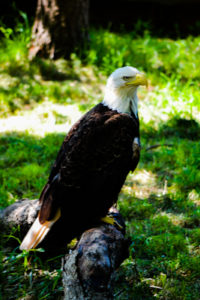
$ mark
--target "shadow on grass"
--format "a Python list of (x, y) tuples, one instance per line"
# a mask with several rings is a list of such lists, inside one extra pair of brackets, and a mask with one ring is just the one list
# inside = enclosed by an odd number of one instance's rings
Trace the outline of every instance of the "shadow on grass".
[(62, 60), (61, 59), (56, 61), (47, 60), (39, 58), (34, 58), (30, 64), (28, 60), (26, 65), (26, 63), (22, 64), (11, 63), (5, 68), (4, 72), (9, 74), (10, 76), (14, 77), (18, 77), (22, 80), (24, 76), (27, 82), (28, 78), (32, 80), (35, 78), (35, 71), (38, 70), (40, 75), (41, 75), (43, 80), (48, 81), (59, 81), (57, 82), (68, 80), (80, 80), (80, 79), (74, 71), (73, 68), (72, 64), (70, 61)]
[(61, 61), (60, 59), (60, 64), (62, 68), (62, 70), (59, 69), (55, 62), (37, 58), (35, 58), (35, 63), (39, 66), (40, 72), (42, 76), (43, 79), (48, 81), (49, 80), (56, 81), (75, 80), (80, 80), (80, 79), (73, 71), (71, 67), (67, 61)]
[(173, 136), (177, 138), (186, 139), (196, 141), (200, 139), (200, 126), (198, 122), (192, 119), (190, 120), (185, 119), (175, 117), (177, 118), (170, 119), (170, 121), (162, 126), (160, 129), (160, 134), (164, 135), (166, 137), (171, 137)]
[(4, 207), (12, 203), (17, 199), (24, 197), (32, 199), (37, 198), (46, 180), (50, 170), (51, 165), (54, 161), (57, 153), (65, 135), (61, 134), (50, 134), (42, 138), (26, 134), (13, 132), (8, 134), (0, 134), (0, 166), (1, 170), (0, 177), (0, 206)]
[(186, 139), (196, 141), (200, 139), (200, 127), (199, 123), (195, 120), (191, 119), (190, 120), (182, 118), (174, 117), (175, 118), (171, 118), (168, 122), (162, 123), (161, 123), (158, 130), (156, 130), (152, 127), (145, 126), (145, 129), (143, 126), (142, 129), (141, 136), (145, 138), (152, 138), (156, 139), (167, 138), (173, 138), (173, 137), (182, 139)]
[[(176, 190), (179, 190), (180, 194), (187, 196), (189, 191), (196, 190), (199, 194), (200, 192), (199, 182), (200, 178), (199, 170), (200, 166), (200, 149), (199, 145), (200, 131), (200, 125), (194, 120), (187, 120), (180, 118), (172, 118), (166, 123), (161, 123), (157, 131), (152, 126), (142, 126), (141, 134), (142, 140), (142, 144), (146, 146), (142, 152), (141, 159), (139, 167), (151, 171), (156, 174), (159, 182), (166, 180), (168, 181), (169, 187), (176, 186)], [(153, 145), (160, 145), (150, 151), (145, 151), (145, 149)]]

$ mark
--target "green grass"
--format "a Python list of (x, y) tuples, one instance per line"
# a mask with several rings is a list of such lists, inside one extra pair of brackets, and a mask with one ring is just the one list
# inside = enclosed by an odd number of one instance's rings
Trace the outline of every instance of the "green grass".
[(0, 191), (0, 206), (3, 207), (7, 206), (17, 199), (25, 197), (33, 199), (38, 197), (38, 192), (41, 190), (47, 179), (48, 174), (50, 170), (51, 164), (47, 164), (47, 161), (52, 162), (55, 158), (57, 150), (64, 138), (63, 134), (58, 135), (52, 134), (53, 135), (48, 135), (44, 138), (39, 138), (26, 134), (9, 133), (9, 134), (1, 134), (0, 153), (1, 157), (0, 166), (2, 171), (0, 180), (1, 184)]
[[(200, 178), (200, 113), (199, 90), (200, 68), (200, 37), (190, 37), (175, 40), (153, 37), (146, 31), (142, 37), (134, 33), (112, 33), (107, 30), (91, 30), (90, 35), (91, 41), (87, 52), (72, 55), (70, 62), (61, 59), (55, 62), (37, 59), (30, 63), (27, 57), (27, 47), (30, 37), (30, 30), (28, 21), (24, 15), (24, 24), (18, 24), (17, 29), (0, 28), (3, 35), (0, 44), (0, 207), (4, 208), (20, 198), (27, 197), (31, 199), (37, 198), (47, 178), (51, 166), (65, 134), (76, 118), (72, 116), (74, 111), (82, 114), (102, 99), (104, 85), (106, 81), (106, 76), (116, 68), (125, 65), (132, 65), (146, 72), (149, 80), (149, 90), (139, 89), (142, 151), (140, 163), (136, 171), (128, 176), (119, 198), (119, 208), (126, 221), (127, 234), (131, 242), (129, 258), (125, 260), (118, 271), (114, 289), (115, 299), (165, 299), (198, 300), (200, 287)], [(20, 299), (26, 296), (39, 299), (57, 299), (62, 293), (60, 265), (60, 258), (55, 258), (50, 262), (43, 262), (36, 250), (29, 254), (24, 252), (20, 254), (17, 248), (10, 246), (10, 242), (18, 235), (16, 228), (8, 237), (1, 234), (0, 270), (2, 286), (1, 299)], [(26, 123), (30, 118), (36, 119), (38, 127)], [(18, 126), (19, 119), (24, 125), (24, 130)], [(147, 151), (151, 145), (160, 145)], [(66, 107), (71, 109), (65, 113)]]
[(175, 41), (167, 38), (162, 39), (158, 38), (152, 38), (147, 30), (142, 37), (135, 37), (134, 32), (127, 34), (117, 34), (104, 30), (100, 30), (97, 35), (96, 30), (92, 30), (90, 34), (91, 39), (90, 50), (88, 51), (87, 62), (97, 65), (107, 74), (113, 71), (113, 69), (125, 65), (133, 65), (149, 73), (153, 72), (156, 78), (162, 73), (169, 76), (174, 75), (179, 78), (186, 81), (199, 79), (200, 53), (199, 43), (200, 39), (199, 37), (189, 37), (185, 39), (180, 39)]

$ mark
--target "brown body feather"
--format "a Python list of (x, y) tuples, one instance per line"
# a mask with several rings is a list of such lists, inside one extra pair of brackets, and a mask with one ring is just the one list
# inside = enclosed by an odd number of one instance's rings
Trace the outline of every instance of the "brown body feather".
[(105, 216), (109, 208), (117, 201), (118, 195), (129, 171), (135, 169), (139, 160), (139, 152), (133, 154), (133, 149), (132, 145), (135, 137), (139, 137), (139, 120), (133, 115), (123, 114), (110, 109), (106, 106), (100, 103), (82, 117), (72, 128), (66, 137), (57, 156), (56, 160), (51, 171), (48, 181), (43, 190), (40, 197), (41, 207), (39, 214), (39, 220), (41, 224), (52, 219), (56, 213), (57, 209), (61, 208), (61, 218), (58, 223), (62, 224), (62, 229), (65, 233), (61, 232), (60, 239), (65, 239), (66, 243), (99, 220), (99, 218)]

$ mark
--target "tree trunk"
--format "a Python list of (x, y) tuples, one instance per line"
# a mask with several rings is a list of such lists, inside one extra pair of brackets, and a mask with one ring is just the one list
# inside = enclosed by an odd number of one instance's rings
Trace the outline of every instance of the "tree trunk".
[[(107, 224), (101, 224), (98, 226), (90, 229), (84, 232), (80, 238), (74, 250), (67, 254), (65, 256), (62, 261), (63, 279), (64, 295), (64, 300), (108, 300), (113, 299), (112, 290), (112, 280), (114, 277), (114, 272), (128, 255), (128, 250), (129, 242), (124, 238), (124, 233), (116, 228), (115, 226)], [(21, 236), (25, 234), (34, 221), (40, 208), (39, 200), (31, 200), (25, 199), (18, 201), (0, 212), (0, 222), (1, 232), (9, 232), (13, 226), (20, 225)], [(114, 214), (121, 225), (124, 224), (121, 216), (117, 210), (114, 207), (110, 209), (110, 213)], [(49, 247), (52, 247), (52, 243), (50, 239), (49, 243)], [(47, 237), (47, 246), (48, 248), (48, 235)]]
[(55, 59), (61, 57), (68, 58), (71, 52), (82, 45), (88, 38), (89, 14), (89, 0), (38, 0), (35, 19), (32, 32), (32, 38), (29, 51), (29, 58), (32, 59), (37, 55), (46, 58)]

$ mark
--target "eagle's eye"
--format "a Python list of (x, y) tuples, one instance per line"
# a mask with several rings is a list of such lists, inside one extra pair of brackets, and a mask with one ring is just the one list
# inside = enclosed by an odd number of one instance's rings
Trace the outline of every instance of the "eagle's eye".
[(127, 81), (128, 80), (132, 78), (132, 76), (123, 76), (123, 80)]

